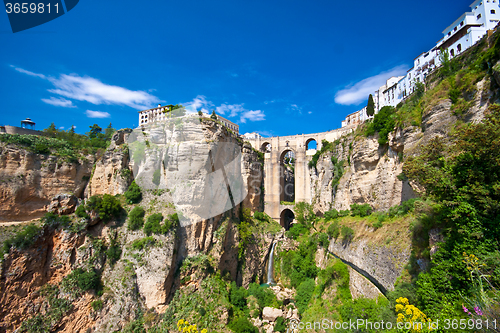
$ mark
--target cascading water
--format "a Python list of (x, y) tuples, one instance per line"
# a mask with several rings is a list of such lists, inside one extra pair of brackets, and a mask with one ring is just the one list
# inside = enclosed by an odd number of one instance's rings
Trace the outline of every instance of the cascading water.
[(277, 242), (274, 242), (270, 253), (268, 265), (267, 278), (267, 284), (270, 285), (275, 283), (273, 279), (273, 264), (274, 250)]

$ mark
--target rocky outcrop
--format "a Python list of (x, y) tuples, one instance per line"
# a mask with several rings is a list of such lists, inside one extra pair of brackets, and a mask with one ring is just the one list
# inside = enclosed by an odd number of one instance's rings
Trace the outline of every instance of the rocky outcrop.
[(331, 240), (328, 250), (332, 253), (348, 263), (354, 265), (362, 271), (366, 272), (366, 275), (373, 277), (381, 286), (387, 290), (393, 290), (395, 281), (401, 274), (410, 257), (410, 242), (408, 236), (400, 235), (409, 240), (400, 243), (400, 246), (388, 246), (378, 243), (370, 242), (365, 238), (354, 239), (352, 242), (346, 242), (340, 239), (336, 240)]
[(263, 320), (266, 320), (270, 322), (274, 322), (278, 317), (282, 317), (283, 315), (283, 311), (280, 309), (273, 308), (269, 307), (264, 307), (262, 316)]
[(78, 200), (76, 196), (69, 194), (60, 194), (54, 197), (53, 196), (51, 203), (48, 205), (47, 210), (49, 212), (61, 215), (66, 215), (70, 214), (74, 212), (78, 203)]
[(129, 168), (129, 151), (126, 142), (127, 137), (133, 131), (129, 130), (120, 130), (114, 133), (110, 145), (102, 157), (96, 163), (88, 186), (86, 192), (87, 197), (100, 194), (112, 194), (110, 195), (122, 194), (126, 191), (132, 179), (132, 172)]
[(53, 197), (61, 193), (70, 193), (77, 197), (81, 197), (90, 177), (93, 161), (91, 155), (77, 163), (66, 162), (63, 158), (33, 153), (19, 147), (9, 144), (0, 144), (0, 221), (26, 221), (41, 217), (45, 212)]
[(355, 270), (349, 267), (349, 287), (353, 298), (355, 299), (364, 297), (365, 298), (377, 299), (382, 294), (378, 288), (372, 283), (362, 275)]

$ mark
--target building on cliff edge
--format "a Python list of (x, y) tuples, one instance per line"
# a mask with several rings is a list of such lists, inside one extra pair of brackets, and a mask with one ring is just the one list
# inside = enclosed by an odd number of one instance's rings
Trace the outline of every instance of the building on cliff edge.
[[(441, 65), (440, 54), (443, 52), (449, 54), (450, 60), (474, 45), (489, 31), (495, 29), (500, 20), (500, 0), (476, 0), (470, 5), (471, 11), (463, 14), (443, 31), (443, 38), (439, 40), (431, 50), (422, 53), (414, 59), (414, 66), (408, 70), (406, 76), (394, 77), (389, 78), (384, 85), (377, 90), (373, 95), (375, 106), (375, 114), (384, 106), (396, 106), (403, 101), (414, 92), (416, 83), (420, 82), (424, 82), (428, 74)], [(342, 123), (342, 128), (354, 124), (359, 124), (371, 117), (366, 117), (366, 108), (360, 110), (348, 115)]]
[[(138, 122), (139, 126), (144, 126), (155, 122), (164, 121), (168, 119), (168, 112), (171, 112), (173, 105), (162, 106), (159, 103), (158, 106), (154, 108), (146, 110), (139, 111), (139, 115)], [(217, 114), (217, 120), (229, 129), (235, 133), (239, 135), (239, 125)], [(205, 117), (211, 117), (207, 114), (204, 114)]]

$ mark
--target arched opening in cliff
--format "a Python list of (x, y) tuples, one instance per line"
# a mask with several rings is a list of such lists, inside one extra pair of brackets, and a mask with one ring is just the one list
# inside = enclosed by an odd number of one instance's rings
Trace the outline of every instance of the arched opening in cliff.
[(317, 148), (317, 142), (316, 140), (311, 138), (306, 141), (306, 150), (316, 150)]
[(282, 211), (280, 218), (280, 223), (283, 228), (288, 231), (289, 230), (291, 225), (295, 218), (294, 214), (290, 209), (286, 209)]
[(283, 151), (280, 157), (280, 202), (295, 202), (295, 153), (290, 149), (286, 149), (288, 150)]
[(271, 144), (268, 142), (266, 142), (262, 144), (261, 147), (260, 151), (264, 153), (268, 153), (271, 152)]

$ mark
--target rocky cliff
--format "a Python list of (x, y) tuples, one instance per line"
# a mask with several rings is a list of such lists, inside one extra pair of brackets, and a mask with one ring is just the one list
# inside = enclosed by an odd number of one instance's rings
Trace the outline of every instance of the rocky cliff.
[(94, 158), (90, 156), (76, 163), (72, 163), (51, 155), (36, 154), (11, 144), (0, 143), (0, 221), (25, 221), (41, 217), (45, 212), (53, 197), (61, 193), (73, 194), (77, 197), (83, 197), (83, 193), (90, 177)]
[[(77, 232), (62, 226), (46, 225), (29, 250), (11, 249), (3, 262), (0, 283), (0, 331), (11, 332), (25, 321), (30, 325), (41, 321), (48, 325), (40, 316), (53, 318), (54, 299), (69, 305), (59, 310), (63, 317), (50, 323), (52, 329), (61, 332), (115, 332), (136, 318), (138, 309), (147, 309), (153, 313), (163, 313), (176, 290), (198, 285), (203, 278), (198, 263), (207, 255), (218, 270), (245, 285), (262, 277), (267, 253), (274, 236), (262, 229), (253, 236), (243, 258), (238, 257), (241, 237), (237, 227), (243, 208), (254, 211), (261, 207), (262, 167), (257, 153), (241, 142), (224, 127), (212, 121), (202, 121), (195, 137), (183, 136), (184, 142), (231, 142), (241, 150), (240, 168), (244, 187), (249, 194), (234, 209), (207, 219), (175, 228), (166, 234), (152, 235), (148, 238), (143, 230), (131, 231), (127, 226), (128, 221), (121, 218), (92, 225), (88, 223)], [(88, 197), (101, 194), (121, 195), (125, 192), (132, 178), (132, 169), (147, 169), (151, 159), (140, 161), (129, 158), (127, 139), (132, 131), (118, 131), (113, 137), (111, 145), (92, 169), (92, 163), (80, 164), (58, 164), (57, 159), (33, 154), (16, 147), (1, 146), (2, 175), (14, 177), (2, 188), (19, 194), (11, 199), (4, 194), (5, 211), (19, 217), (21, 212), (30, 217), (41, 216), (53, 195), (76, 188), (75, 195)], [(153, 213), (160, 213), (166, 217), (175, 212), (174, 195), (167, 189), (149, 189), (143, 189), (143, 199), (138, 205), (146, 210), (146, 218)], [(66, 281), (77, 268), (98, 272), (104, 287), (98, 292), (83, 292), (77, 297), (66, 288)], [(120, 248), (118, 260), (112, 258), (107, 250)], [(48, 285), (55, 290), (53, 299), (44, 292)], [(40, 199), (29, 202), (34, 195), (24, 194), (23, 190), (37, 194)], [(71, 216), (71, 224), (80, 225), (84, 221)], [(151, 138), (155, 133), (146, 131), (146, 137)], [(123, 207), (130, 212), (135, 205)], [(23, 169), (28, 175), (21, 177)], [(15, 163), (23, 168), (14, 168)]]

